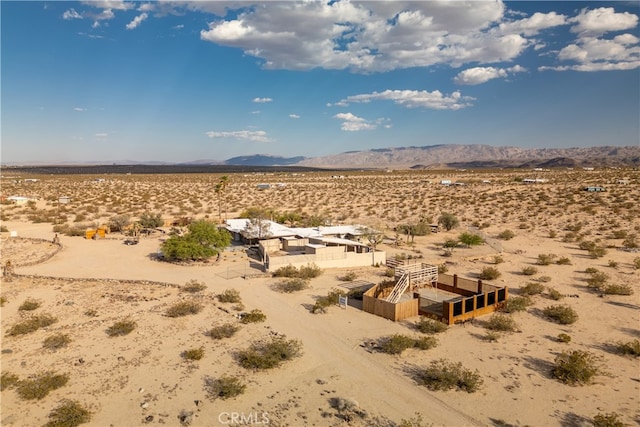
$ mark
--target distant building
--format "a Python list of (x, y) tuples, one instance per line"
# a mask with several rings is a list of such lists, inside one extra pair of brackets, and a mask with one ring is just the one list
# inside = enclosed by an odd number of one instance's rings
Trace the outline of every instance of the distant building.
[(71, 197), (67, 196), (60, 196), (58, 200), (59, 203), (62, 204), (67, 204), (71, 202), (72, 201)]
[(440, 183), (442, 185), (448, 186), (452, 184), (452, 181), (450, 180), (441, 180)]
[(590, 192), (602, 192), (606, 191), (606, 188), (598, 186), (587, 186), (589, 187), (584, 187), (584, 190)]
[(260, 183), (256, 185), (256, 188), (259, 190), (266, 190), (271, 188), (271, 185), (266, 183)]
[(523, 179), (523, 183), (528, 184), (530, 184), (543, 183), (547, 181), (546, 179), (534, 178), (536, 179), (525, 178), (527, 179)]
[(18, 196), (10, 196), (6, 198), (6, 200), (14, 204), (19, 205), (23, 205), (32, 200), (34, 200), (28, 197)]
[(629, 179), (619, 179), (618, 181), (617, 179), (617, 184), (626, 185), (627, 185), (631, 182), (630, 181)]

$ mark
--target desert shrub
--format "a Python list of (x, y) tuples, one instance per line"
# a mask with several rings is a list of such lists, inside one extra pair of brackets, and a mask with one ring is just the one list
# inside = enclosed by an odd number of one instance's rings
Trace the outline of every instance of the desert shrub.
[(112, 337), (119, 336), (123, 336), (128, 334), (132, 332), (137, 326), (137, 322), (127, 319), (119, 321), (116, 322), (106, 330), (107, 335)]
[(500, 264), (504, 262), (504, 258), (503, 257), (499, 255), (495, 255), (493, 258), (493, 263), (497, 265), (498, 264)]
[(17, 385), (19, 381), (19, 377), (15, 374), (5, 371), (3, 371), (0, 377), (0, 391), (7, 389), (13, 388)]
[(425, 317), (421, 317), (419, 321), (415, 325), (416, 329), (423, 333), (430, 334), (441, 333), (447, 331), (448, 325), (438, 321)]
[(609, 295), (621, 295), (625, 296), (632, 295), (634, 292), (630, 285), (626, 284), (608, 284), (602, 288), (602, 293)]
[(588, 251), (593, 249), (598, 245), (594, 242), (585, 240), (581, 242), (578, 244), (579, 249)]
[(596, 273), (601, 272), (596, 268), (593, 267), (589, 267), (585, 269), (585, 273), (592, 275)]
[(500, 310), (501, 311), (507, 313), (511, 313), (525, 311), (528, 306), (532, 303), (530, 298), (526, 296), (518, 296), (514, 297), (509, 297), (505, 303)]
[(350, 271), (341, 276), (338, 276), (338, 280), (347, 282), (355, 280), (358, 277), (356, 272), (352, 271)]
[(424, 337), (415, 338), (413, 347), (418, 349), (421, 350), (427, 350), (436, 347), (437, 343), (437, 341), (434, 337), (428, 336), (422, 336)]
[(562, 382), (571, 385), (584, 385), (590, 383), (593, 377), (602, 373), (599, 363), (599, 359), (591, 353), (580, 350), (575, 350), (571, 352), (564, 352), (557, 356), (555, 360), (555, 365), (552, 370), (552, 376)]
[(27, 298), (18, 308), (18, 310), (23, 311), (31, 311), (35, 310), (41, 306), (41, 301), (36, 300), (31, 298)]
[(520, 289), (520, 294), (524, 296), (531, 296), (540, 294), (544, 291), (545, 287), (541, 283), (530, 282), (526, 284), (521, 288)]
[(463, 244), (468, 247), (473, 246), (480, 245), (484, 243), (484, 239), (480, 236), (476, 234), (465, 232), (463, 233), (462, 233), (458, 236), (458, 240)]
[(498, 238), (504, 240), (509, 240), (515, 237), (515, 233), (512, 231), (507, 229), (503, 231), (497, 235)]
[(275, 284), (274, 287), (278, 291), (286, 293), (291, 293), (306, 289), (308, 287), (308, 283), (306, 280), (299, 278), (288, 278), (290, 279), (283, 280)]
[(97, 317), (98, 315), (98, 313), (96, 309), (88, 309), (84, 312), (84, 316), (85, 315), (89, 317)]
[(543, 283), (547, 283), (551, 281), (552, 280), (550, 276), (548, 276), (544, 275), (546, 276), (541, 276), (536, 279), (539, 282)]
[(253, 343), (248, 349), (242, 350), (237, 353), (237, 359), (240, 365), (247, 369), (261, 370), (274, 368), (280, 366), (283, 362), (288, 361), (302, 354), (301, 350), (302, 346), (301, 342), (297, 340), (288, 340), (282, 336), (277, 336), (268, 341), (261, 341)]
[(169, 317), (180, 317), (188, 315), (193, 315), (198, 313), (202, 310), (203, 306), (199, 303), (194, 301), (181, 301), (176, 303), (170, 307), (165, 311), (165, 315)]
[(455, 363), (449, 362), (443, 359), (439, 359), (431, 362), (430, 366), (426, 368), (418, 370), (415, 376), (418, 383), (425, 386), (431, 390), (446, 390), (455, 389), (467, 391), (469, 393), (477, 391), (482, 385), (483, 381), (478, 371), (472, 371), (463, 367), (462, 362)]
[(557, 337), (558, 341), (564, 343), (569, 343), (571, 340), (571, 336), (565, 333), (560, 333)]
[(617, 269), (620, 263), (614, 260), (609, 260), (608, 262), (608, 266), (612, 268)]
[(208, 331), (207, 331), (206, 335), (214, 339), (218, 340), (232, 337), (240, 328), (239, 326), (231, 323), (227, 323), (222, 325), (214, 327)]
[(217, 298), (219, 302), (228, 303), (237, 303), (241, 302), (240, 292), (235, 289), (228, 289), (217, 295)]
[(559, 291), (554, 288), (549, 287), (548, 289), (548, 293), (549, 297), (550, 298), (557, 301), (562, 299), (563, 297), (564, 299), (564, 294), (560, 293)]
[(184, 292), (195, 293), (200, 292), (206, 289), (207, 288), (205, 284), (192, 279), (180, 288), (180, 290)]
[(18, 382), (16, 389), (17, 394), (21, 399), (28, 400), (41, 399), (47, 396), (49, 392), (57, 389), (67, 384), (69, 378), (69, 374), (58, 374), (52, 371), (48, 371)]
[(556, 255), (552, 254), (539, 254), (537, 260), (537, 264), (540, 265), (547, 266), (545, 265), (550, 265), (556, 257)]
[(42, 328), (49, 326), (57, 321), (58, 319), (48, 314), (40, 314), (26, 319), (12, 326), (7, 333), (7, 335), (12, 336), (22, 335), (30, 333)]
[(187, 360), (193, 360), (191, 361), (200, 360), (204, 357), (204, 350), (203, 346), (198, 348), (194, 348), (186, 350), (181, 353), (181, 357), (182, 357)]
[(440, 224), (448, 231), (449, 231), (454, 228), (455, 228), (459, 225), (459, 221), (457, 217), (451, 213), (445, 213), (442, 213), (438, 219), (438, 224)]
[(572, 264), (570, 259), (567, 257), (560, 257), (556, 262), (557, 265), (570, 265)]
[(76, 427), (82, 424), (89, 422), (91, 418), (91, 413), (78, 402), (76, 401), (64, 399), (60, 403), (60, 404), (49, 413), (49, 420), (43, 427)]
[(298, 273), (298, 269), (294, 266), (292, 265), (288, 265), (279, 268), (272, 273), (273, 278), (274, 277), (287, 277), (291, 278), (298, 277), (299, 271)]
[(266, 320), (266, 316), (262, 311), (258, 309), (255, 309), (250, 312), (243, 315), (241, 319), (241, 323), (245, 324), (252, 323), (256, 323), (263, 322)]
[(496, 313), (492, 315), (488, 321), (486, 321), (485, 326), (487, 329), (500, 332), (514, 332), (519, 330), (518, 326), (514, 319), (510, 315)]
[[(386, 268), (383, 275), (386, 277), (394, 277), (395, 273), (395, 271), (393, 268), (387, 267), (389, 268)], [(638, 268), (640, 268), (639, 266)]]
[(367, 418), (368, 414), (364, 409), (360, 408), (358, 403), (353, 400), (340, 397), (333, 397), (329, 399), (329, 405), (338, 412), (337, 416), (348, 424), (351, 424), (355, 417), (363, 419)]
[(608, 253), (606, 249), (604, 247), (600, 246), (596, 246), (588, 251), (590, 257), (594, 259), (603, 257), (604, 256)]
[(322, 269), (316, 265), (312, 263), (305, 266), (301, 266), (299, 269), (299, 277), (303, 279), (309, 279), (317, 277), (321, 275), (322, 273)]
[(493, 342), (497, 342), (500, 337), (500, 336), (499, 332), (489, 330), (485, 332), (485, 334), (481, 337), (484, 341)]
[(494, 267), (484, 267), (479, 275), (479, 278), (483, 280), (494, 280), (501, 276), (501, 273)]
[(206, 376), (204, 380), (204, 388), (208, 395), (212, 399), (220, 399), (224, 400), (235, 397), (244, 393), (246, 387), (239, 378), (225, 375), (219, 378), (213, 378)]
[(627, 425), (620, 419), (620, 415), (615, 412), (610, 413), (603, 413), (605, 414), (599, 413), (594, 416), (592, 422), (594, 427), (626, 427)]
[(558, 323), (563, 324), (570, 324), (575, 323), (578, 319), (578, 315), (573, 308), (565, 304), (566, 305), (559, 305), (549, 306), (543, 309), (543, 313), (546, 317)]
[(530, 266), (526, 266), (528, 267), (523, 267), (521, 271), (523, 275), (527, 276), (531, 276), (536, 274), (538, 273), (538, 269), (536, 267)]
[(590, 274), (590, 276), (587, 280), (588, 287), (597, 290), (601, 290), (605, 285), (609, 277), (606, 273), (597, 271)]
[(633, 266), (636, 270), (640, 269), (640, 257), (635, 257), (633, 261)]
[(314, 305), (311, 309), (311, 312), (315, 314), (321, 313), (325, 313), (328, 307), (338, 304), (340, 296), (344, 296), (346, 294), (340, 290), (333, 289), (325, 296), (318, 297)]
[(140, 217), (139, 221), (140, 225), (144, 228), (152, 228), (161, 227), (164, 222), (160, 213), (156, 213), (144, 212)]
[(5, 296), (1, 296), (0, 299), (0, 307), (3, 307), (8, 301), (6, 297)]
[(56, 350), (64, 347), (72, 341), (69, 336), (65, 334), (60, 333), (52, 335), (46, 338), (43, 343), (43, 347), (50, 350)]
[(381, 339), (379, 343), (380, 350), (385, 353), (390, 354), (401, 354), (405, 350), (409, 348), (413, 347), (415, 340), (409, 336), (398, 334), (394, 334), (394, 335)]
[(625, 343), (623, 342), (618, 342), (616, 345), (616, 351), (624, 355), (630, 355), (634, 357), (640, 357), (640, 340), (636, 339)]

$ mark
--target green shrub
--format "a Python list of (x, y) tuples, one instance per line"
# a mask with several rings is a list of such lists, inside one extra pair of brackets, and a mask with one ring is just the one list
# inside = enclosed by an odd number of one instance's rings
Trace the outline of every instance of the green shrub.
[(43, 347), (50, 350), (56, 350), (67, 346), (67, 344), (71, 342), (69, 335), (58, 333), (53, 335), (46, 338), (43, 343)]
[(526, 296), (517, 296), (515, 297), (509, 297), (505, 303), (500, 310), (501, 311), (507, 313), (511, 313), (525, 311), (532, 303), (530, 298)]
[(494, 267), (484, 267), (479, 275), (479, 278), (483, 280), (494, 280), (501, 276), (501, 273)]
[(592, 267), (587, 267), (589, 268), (585, 269), (585, 273), (592, 275), (599, 272), (600, 271), (596, 268)]
[(514, 319), (510, 315), (496, 313), (492, 315), (488, 321), (486, 321), (485, 326), (487, 329), (500, 332), (514, 332), (519, 330), (518, 326)]
[(217, 298), (219, 302), (228, 303), (240, 303), (241, 301), (240, 292), (235, 289), (228, 289), (221, 293), (222, 294), (217, 295)]
[(563, 297), (564, 299), (564, 294), (560, 293), (559, 291), (555, 289), (550, 287), (549, 289), (548, 287), (548, 293), (550, 298), (557, 301), (562, 299)]
[(478, 371), (472, 371), (463, 367), (462, 362), (455, 363), (449, 362), (443, 359), (439, 359), (431, 362), (430, 366), (426, 368), (418, 370), (415, 376), (418, 383), (425, 386), (431, 390), (446, 390), (455, 389), (467, 391), (469, 393), (477, 391), (482, 385), (483, 381)]
[(303, 279), (309, 279), (317, 277), (321, 275), (322, 273), (322, 269), (316, 265), (312, 263), (305, 266), (301, 266), (299, 269), (299, 277)]
[(214, 327), (205, 334), (213, 339), (219, 340), (232, 337), (240, 328), (239, 326), (231, 323), (227, 323), (222, 325)]
[(41, 306), (41, 301), (36, 300), (31, 298), (29, 298), (23, 302), (18, 308), (18, 310), (23, 311), (31, 311), (35, 310)]
[(431, 334), (440, 333), (444, 332), (448, 330), (448, 325), (438, 321), (425, 317), (421, 317), (419, 321), (415, 325), (416, 329), (422, 333)]
[(352, 271), (349, 271), (343, 275), (338, 277), (338, 280), (347, 282), (354, 281), (358, 277), (356, 272)]
[(295, 266), (291, 265), (287, 265), (279, 268), (272, 273), (273, 278), (274, 277), (286, 277), (291, 278), (298, 277), (299, 272), (297, 268)]
[(344, 296), (345, 294), (343, 291), (334, 289), (329, 292), (326, 296), (322, 296), (317, 299), (313, 307), (312, 306), (311, 312), (315, 314), (321, 313), (325, 313), (330, 306), (338, 304), (340, 296)]
[(414, 346), (415, 340), (408, 336), (399, 334), (395, 334), (388, 337), (382, 338), (379, 342), (379, 346), (381, 351), (388, 354), (401, 354), (405, 350)]
[(9, 389), (15, 387), (19, 382), (19, 377), (16, 375), (12, 373), (5, 371), (3, 371), (0, 377), (0, 391), (7, 389)]
[(599, 359), (591, 353), (580, 350), (575, 350), (571, 352), (564, 352), (557, 356), (555, 360), (555, 365), (552, 370), (552, 376), (562, 382), (571, 385), (584, 385), (590, 383), (593, 377), (602, 373), (599, 363)]
[(119, 321), (116, 322), (106, 330), (107, 335), (112, 337), (119, 336), (123, 336), (128, 334), (132, 332), (137, 326), (137, 322), (127, 319)]
[(609, 295), (622, 295), (624, 296), (633, 295), (634, 291), (629, 284), (607, 284), (602, 290), (603, 293)]
[(627, 425), (620, 419), (620, 415), (615, 412), (610, 413), (604, 413), (606, 414), (599, 413), (593, 417), (592, 423), (594, 427), (626, 427)]
[(590, 257), (594, 259), (602, 257), (608, 253), (606, 249), (605, 248), (600, 246), (596, 246), (588, 251)]
[(437, 341), (434, 337), (428, 336), (425, 336), (414, 339), (414, 343), (413, 347), (418, 349), (421, 350), (427, 350), (436, 347), (437, 343)]
[(537, 264), (540, 265), (544, 265), (542, 266), (550, 265), (556, 257), (556, 255), (552, 254), (540, 254), (538, 255)]
[(604, 287), (610, 276), (603, 272), (597, 271), (590, 274), (590, 276), (587, 280), (588, 287), (599, 291)]
[(262, 311), (258, 309), (255, 309), (250, 312), (243, 315), (241, 319), (241, 323), (245, 324), (252, 323), (264, 322), (266, 320), (266, 316)]
[(30, 333), (42, 328), (49, 326), (57, 321), (58, 319), (48, 314), (44, 314), (33, 316), (27, 319), (12, 326), (7, 333), (7, 335), (12, 336), (22, 335)]
[(548, 318), (558, 323), (563, 324), (570, 324), (574, 323), (578, 320), (578, 316), (574, 309), (567, 305), (556, 305), (547, 307), (543, 310), (543, 314)]
[(521, 271), (523, 275), (527, 276), (531, 276), (536, 274), (538, 273), (538, 269), (536, 267), (530, 266), (526, 266), (528, 267), (523, 267)]
[(570, 265), (572, 264), (570, 259), (567, 257), (560, 257), (556, 262), (557, 265)]
[(515, 233), (512, 231), (507, 229), (503, 231), (497, 235), (498, 238), (504, 240), (509, 240), (515, 237)]
[(565, 343), (569, 343), (571, 340), (571, 336), (565, 333), (560, 333), (557, 338), (559, 342)]
[(180, 290), (184, 292), (195, 293), (200, 292), (206, 289), (207, 288), (205, 284), (192, 279), (180, 288)]
[(84, 423), (88, 423), (91, 419), (91, 413), (78, 402), (76, 401), (64, 399), (59, 405), (50, 412), (49, 416), (49, 420), (43, 427), (76, 427)]
[(201, 360), (204, 356), (204, 350), (203, 346), (198, 348), (194, 348), (186, 350), (181, 353), (181, 355), (184, 359), (189, 360), (195, 361), (196, 360)]
[(226, 375), (216, 379), (206, 376), (204, 380), (205, 385), (204, 386), (206, 392), (211, 399), (220, 399), (224, 400), (235, 397), (244, 393), (246, 387), (239, 378)]
[(623, 342), (618, 342), (616, 345), (616, 351), (624, 355), (630, 355), (634, 357), (640, 357), (640, 340), (636, 339), (625, 343)]
[(56, 374), (55, 372), (49, 371), (37, 375), (24, 380), (19, 381), (17, 385), (16, 391), (19, 397), (25, 400), (39, 400), (47, 396), (49, 392), (57, 389), (67, 384), (69, 378), (69, 374)]
[(199, 303), (194, 301), (181, 301), (176, 303), (167, 309), (165, 313), (166, 316), (174, 318), (177, 317), (181, 317), (189, 315), (193, 315), (198, 313), (202, 310), (203, 306)]
[(308, 283), (306, 280), (299, 278), (288, 278), (290, 279), (283, 280), (275, 284), (274, 287), (278, 291), (286, 293), (291, 293), (303, 290), (308, 287)]
[(301, 342), (297, 340), (288, 340), (282, 336), (277, 336), (268, 341), (261, 341), (253, 343), (249, 348), (238, 352), (237, 357), (239, 364), (243, 367), (247, 369), (259, 370), (270, 369), (280, 366), (283, 362), (288, 361), (302, 354), (301, 350), (302, 346)]
[(541, 283), (530, 282), (524, 285), (520, 290), (520, 294), (524, 296), (531, 296), (540, 294), (544, 291), (545, 287)]

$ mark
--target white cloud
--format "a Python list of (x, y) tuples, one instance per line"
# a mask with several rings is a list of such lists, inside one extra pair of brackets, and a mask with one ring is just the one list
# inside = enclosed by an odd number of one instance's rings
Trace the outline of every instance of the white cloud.
[(96, 133), (94, 136), (99, 139), (104, 139), (108, 138), (108, 133)]
[(454, 78), (454, 83), (461, 85), (476, 85), (481, 84), (493, 79), (502, 78), (506, 78), (510, 74), (522, 72), (526, 71), (526, 69), (520, 65), (516, 65), (508, 68), (482, 67), (475, 67), (460, 72)]
[(138, 27), (143, 21), (147, 19), (148, 15), (147, 13), (142, 13), (134, 18), (131, 22), (126, 25), (126, 29), (128, 30), (132, 30)]
[(532, 16), (518, 20), (509, 22), (502, 23), (498, 26), (502, 32), (507, 34), (512, 33), (520, 33), (528, 36), (532, 36), (538, 34), (542, 30), (566, 24), (567, 16), (553, 12), (545, 13), (535, 12)]
[(372, 101), (389, 100), (399, 105), (409, 108), (425, 108), (443, 110), (445, 109), (456, 110), (470, 106), (474, 98), (467, 96), (462, 96), (460, 92), (456, 91), (449, 95), (444, 95), (440, 91), (436, 90), (432, 92), (412, 90), (386, 90), (382, 92), (375, 92), (368, 94), (363, 94), (350, 96), (333, 105), (346, 106), (352, 103), (368, 103)]
[(173, 30), (179, 30), (184, 28), (184, 25), (183, 24), (180, 24), (176, 25), (170, 28)]
[(268, 137), (265, 131), (256, 131), (243, 130), (239, 131), (210, 131), (205, 134), (210, 138), (214, 139), (219, 138), (231, 138), (239, 140), (246, 140), (256, 142), (272, 142), (273, 140)]
[(121, 10), (126, 11), (134, 8), (135, 6), (132, 2), (128, 1), (120, 0), (90, 0), (81, 2), (86, 5), (101, 9), (107, 9), (112, 10), (110, 9)]
[(87, 110), (84, 108), (79, 107), (75, 107), (74, 110), (75, 111), (79, 112), (83, 112)]
[(71, 8), (63, 13), (62, 17), (66, 20), (77, 19), (83, 19), (83, 18), (75, 9)]
[(289, 117), (293, 119), (297, 119), (301, 118), (301, 116), (296, 114), (292, 114), (294, 113), (290, 114), (289, 113)]
[(266, 97), (260, 98), (261, 97), (257, 97), (253, 99), (252, 102), (257, 103), (268, 103), (273, 101), (273, 99), (271, 98)]
[(638, 16), (628, 12), (618, 13), (611, 7), (601, 7), (601, 8), (589, 10), (587, 9), (582, 9), (579, 15), (569, 20), (575, 24), (571, 29), (572, 32), (578, 33), (583, 36), (599, 36), (607, 32), (614, 31), (620, 31), (635, 28), (638, 23)]
[(372, 130), (376, 129), (377, 125), (368, 121), (349, 112), (347, 113), (339, 113), (333, 116), (333, 118), (337, 119), (342, 120), (341, 130), (348, 131), (352, 132), (366, 130)]

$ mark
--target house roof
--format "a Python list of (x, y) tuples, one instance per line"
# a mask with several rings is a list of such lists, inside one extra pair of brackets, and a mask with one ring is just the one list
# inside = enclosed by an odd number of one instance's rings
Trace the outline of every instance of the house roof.
[[(308, 228), (291, 228), (269, 220), (263, 221), (269, 224), (268, 233), (269, 238), (281, 238), (299, 236), (303, 238), (315, 237), (320, 238), (324, 236), (341, 235), (351, 234), (355, 236), (362, 235), (362, 226), (356, 225), (324, 226)], [(225, 228), (231, 232), (238, 233), (243, 235), (250, 220), (245, 218), (239, 219), (227, 219)], [(351, 242), (350, 240), (342, 239)]]

